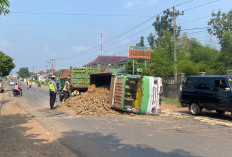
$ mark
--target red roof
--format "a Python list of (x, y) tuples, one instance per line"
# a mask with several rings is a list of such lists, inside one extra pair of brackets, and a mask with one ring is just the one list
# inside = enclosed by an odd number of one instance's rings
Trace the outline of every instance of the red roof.
[[(52, 71), (52, 69), (50, 69), (49, 72), (50, 74)], [(53, 72), (56, 72), (55, 68), (54, 70), (53, 68)]]
[(41, 70), (41, 71), (36, 74), (39, 74), (41, 75), (46, 74), (45, 72)]
[(95, 60), (87, 64), (87, 66), (90, 66), (100, 64), (116, 64), (123, 61), (128, 60), (128, 57), (126, 56), (101, 56), (99, 55)]

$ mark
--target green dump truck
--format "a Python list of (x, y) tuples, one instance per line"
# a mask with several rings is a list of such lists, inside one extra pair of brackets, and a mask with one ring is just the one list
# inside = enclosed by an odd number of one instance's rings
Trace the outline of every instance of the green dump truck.
[(70, 67), (70, 86), (72, 90), (87, 90), (89, 85), (90, 85), (90, 74), (96, 73), (100, 72), (100, 69), (96, 68), (76, 68)]
[(90, 74), (96, 73), (100, 72), (100, 69), (96, 68), (76, 68), (70, 67), (70, 70), (68, 71), (66, 71), (66, 73), (61, 75), (59, 79), (59, 91), (60, 101), (64, 100), (63, 99), (63, 88), (68, 77), (70, 77), (70, 92), (72, 92), (76, 90), (81, 91), (86, 91), (88, 88), (90, 84)]
[(131, 112), (141, 114), (159, 114), (160, 112), (161, 99), (162, 87), (162, 79), (158, 77), (146, 76), (122, 76), (118, 75), (120, 76), (114, 76), (111, 78), (110, 97), (110, 102), (115, 109)]

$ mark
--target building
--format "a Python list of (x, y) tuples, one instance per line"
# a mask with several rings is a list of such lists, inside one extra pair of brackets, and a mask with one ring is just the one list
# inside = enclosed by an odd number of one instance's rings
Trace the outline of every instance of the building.
[(84, 67), (91, 68), (98, 68), (102, 71), (104, 71), (111, 67), (115, 65), (123, 66), (129, 60), (127, 56), (101, 56), (99, 55), (95, 60), (91, 62), (86, 65), (84, 65)]

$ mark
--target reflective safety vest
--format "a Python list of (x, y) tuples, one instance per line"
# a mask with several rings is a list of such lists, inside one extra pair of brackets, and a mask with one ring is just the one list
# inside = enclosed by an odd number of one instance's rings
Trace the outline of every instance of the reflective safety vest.
[(49, 87), (50, 92), (51, 91), (55, 91), (55, 88), (54, 81), (51, 81), (48, 83)]

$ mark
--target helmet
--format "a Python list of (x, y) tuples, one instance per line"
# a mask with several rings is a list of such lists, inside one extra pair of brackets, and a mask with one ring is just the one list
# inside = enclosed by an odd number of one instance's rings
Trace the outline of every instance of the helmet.
[(56, 78), (56, 76), (54, 75), (52, 75), (51, 78)]

